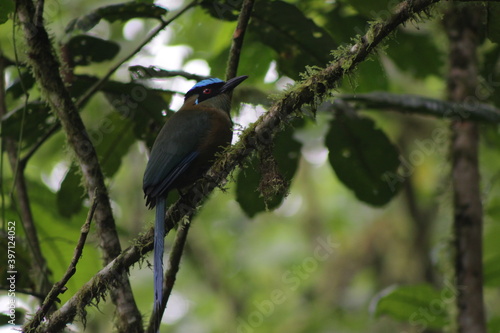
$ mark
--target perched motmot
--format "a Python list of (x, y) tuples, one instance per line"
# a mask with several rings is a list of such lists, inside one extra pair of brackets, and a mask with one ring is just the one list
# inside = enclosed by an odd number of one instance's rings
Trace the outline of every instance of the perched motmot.
[(216, 154), (231, 143), (232, 135), (232, 122), (230, 117), (231, 97), (232, 90), (248, 76), (239, 76), (225, 82), (216, 78), (206, 79), (197, 83), (186, 93), (183, 106), (168, 119), (154, 142), (146, 168), (143, 180), (143, 188), (146, 200), (146, 205), (150, 208), (156, 207), (154, 242), (154, 289), (155, 299), (156, 325), (158, 330), (161, 315), (159, 312), (162, 302), (164, 238), (165, 234), (164, 221), (166, 210), (166, 198), (170, 190), (184, 188), (192, 184), (203, 175), (211, 165)]

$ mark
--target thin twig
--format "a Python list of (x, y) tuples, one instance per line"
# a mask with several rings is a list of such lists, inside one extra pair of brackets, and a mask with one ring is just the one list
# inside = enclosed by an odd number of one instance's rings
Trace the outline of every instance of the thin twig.
[[(30, 203), (24, 172), (25, 168), (18, 158), (19, 155), (20, 145), (16, 140), (10, 137), (5, 137), (2, 149), (5, 147), (13, 175), (12, 196), (15, 188), (19, 207), (19, 212), (21, 217), (21, 221), (28, 241), (30, 257), (35, 269), (34, 268), (31, 274), (32, 279), (35, 283), (36, 288), (35, 292), (45, 295), (49, 290), (51, 283), (49, 280), (49, 273), (46, 262), (42, 252)], [(5, 68), (4, 57), (0, 58), (0, 119), (7, 114), (7, 108), (5, 94), (4, 72)], [(22, 116), (24, 120), (25, 110)], [(21, 127), (24, 125), (22, 121)]]
[[(210, 170), (211, 180), (201, 179), (180, 199), (170, 207), (166, 215), (167, 233), (180, 221), (192, 215), (210, 192), (225, 181), (227, 177), (237, 166), (242, 164), (249, 155), (267, 143), (269, 136), (284, 128), (290, 115), (308, 104), (315, 103), (320, 99), (329, 96), (330, 92), (346, 74), (352, 71), (373, 52), (374, 48), (382, 42), (385, 38), (402, 24), (440, 0), (408, 0), (399, 4), (398, 8), (392, 16), (382, 23), (377, 23), (370, 28), (362, 39), (350, 48), (351, 51), (330, 64), (325, 68), (316, 72), (285, 93), (282, 98), (275, 102), (264, 115), (259, 118), (253, 126), (243, 132), (238, 143), (225, 151)], [(73, 320), (77, 311), (91, 304), (93, 300), (100, 299), (114, 284), (116, 275), (126, 271), (135, 263), (143, 259), (153, 247), (154, 237), (154, 232), (152, 227), (137, 239), (136, 244), (126, 249), (116, 258), (93, 276), (87, 283), (56, 312), (51, 316), (50, 321), (37, 328), (35, 332), (53, 332), (65, 327), (66, 323)]]
[(80, 236), (77, 244), (75, 248), (73, 257), (67, 270), (61, 279), (61, 280), (55, 283), (40, 307), (31, 321), (33, 327), (37, 327), (46, 315), (55, 301), (58, 301), (58, 295), (66, 291), (65, 286), (69, 280), (75, 273), (78, 262), (82, 255), (84, 246), (90, 229), (90, 225), (93, 218), (98, 203), (96, 195), (94, 198), (85, 222), (82, 226)]
[(205, 76), (194, 74), (188, 72), (176, 70), (167, 70), (159, 68), (155, 66), (144, 67), (137, 65), (135, 66), (131, 66), (128, 68), (132, 75), (134, 79), (141, 79), (164, 78), (168, 78), (172, 77), (179, 76), (183, 77), (189, 80), (193, 80), (200, 81), (209, 78), (209, 76)]
[(242, 5), (238, 21), (237, 26), (233, 34), (233, 39), (230, 50), (226, 73), (226, 80), (233, 78), (237, 75), (237, 70), (245, 34), (251, 16), (254, 3), (254, 0), (245, 0)]
[[(89, 137), (84, 124), (68, 90), (61, 76), (60, 64), (55, 55), (52, 42), (44, 25), (33, 27), (34, 18), (36, 10), (31, 0), (17, 0), (16, 5), (16, 14), (23, 30), (31, 67), (42, 95), (60, 121), (66, 135), (68, 145), (74, 152), (79, 164), (88, 196), (92, 202), (95, 194), (99, 203), (96, 209), (95, 218), (96, 229), (103, 255), (103, 265), (107, 264), (121, 253), (121, 246), (118, 235), (103, 172), (94, 146)], [(117, 330), (133, 333), (143, 333), (142, 317), (136, 305), (128, 277), (126, 273), (116, 274), (115, 279), (120, 284), (110, 291), (112, 300), (116, 307), (116, 322)], [(29, 331), (34, 328), (29, 321), (22, 329)]]

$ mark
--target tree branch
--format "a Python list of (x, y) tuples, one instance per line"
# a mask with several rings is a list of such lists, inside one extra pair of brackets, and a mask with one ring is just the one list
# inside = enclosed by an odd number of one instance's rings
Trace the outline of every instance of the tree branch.
[[(59, 119), (66, 134), (68, 143), (74, 152), (77, 158), (84, 177), (84, 183), (91, 201), (97, 201), (98, 205), (95, 212), (97, 229), (103, 254), (104, 263), (107, 264), (121, 252), (121, 248), (118, 237), (103, 174), (95, 150), (76, 107), (60, 75), (60, 65), (55, 56), (48, 34), (43, 25), (34, 25), (36, 12), (31, 0), (18, 0), (17, 5), (17, 14), (23, 30), (27, 46), (29, 60), (43, 96)], [(142, 317), (136, 306), (126, 272), (122, 272), (114, 278), (120, 281), (119, 288), (111, 290), (111, 297), (117, 308), (117, 322), (118, 330), (130, 332), (143, 332)]]
[[(18, 144), (15, 139), (9, 137), (5, 137), (5, 147), (14, 177), (14, 185), (17, 195), (17, 200), (19, 204), (19, 211), (29, 247), (30, 258), (34, 268), (31, 273), (31, 280), (35, 286), (34, 293), (45, 295), (49, 292), (51, 283), (49, 278), (50, 272), (42, 252), (32, 212), (24, 174), (25, 166), (18, 157)], [(5, 76), (6, 60), (2, 55), (0, 49), (0, 118), (7, 114), (7, 110), (5, 94), (5, 85), (4, 78)]]
[(500, 123), (500, 110), (489, 104), (477, 103), (463, 103), (452, 101), (445, 101), (416, 95), (406, 94), (397, 94), (385, 92), (372, 92), (374, 93), (358, 94), (354, 95), (344, 94), (337, 96), (344, 101), (351, 101), (364, 108), (371, 109), (382, 109), (407, 113), (433, 116), (445, 119), (457, 119), (473, 121), (480, 121), (492, 123)]
[(183, 77), (189, 80), (193, 80), (200, 81), (209, 78), (209, 76), (205, 76), (194, 74), (188, 72), (175, 70), (167, 70), (154, 66), (145, 67), (139, 65), (135, 65), (128, 68), (131, 73), (135, 79), (140, 79), (163, 78), (168, 78), (172, 77), (179, 76)]
[[(314, 104), (320, 99), (329, 96), (330, 92), (339, 82), (343, 75), (350, 72), (370, 54), (378, 44), (401, 24), (411, 19), (415, 19), (416, 15), (427, 9), (440, 0), (415, 0), (402, 2), (391, 17), (383, 23), (378, 23), (371, 26), (366, 35), (341, 56), (325, 68), (317, 71), (288, 91), (269, 108), (268, 112), (263, 115), (249, 128), (243, 132), (240, 141), (221, 155), (209, 172), (212, 176), (200, 180), (180, 199), (173, 205), (169, 209), (166, 216), (166, 227), (167, 233), (179, 221), (184, 218), (190, 218), (208, 194), (225, 181), (228, 175), (252, 153), (261, 147), (269, 144), (273, 134), (284, 128), (295, 112), (308, 104)], [(66, 323), (72, 321), (77, 312), (81, 311), (93, 301), (97, 301), (103, 297), (110, 286), (116, 285), (115, 276), (128, 270), (130, 266), (142, 259), (153, 248), (153, 231), (151, 227), (146, 233), (138, 238), (136, 244), (126, 249), (116, 258), (100, 271), (90, 280), (66, 303), (51, 317), (49, 322), (38, 328), (35, 332), (54, 332), (64, 327)]]
[(242, 6), (236, 28), (233, 34), (233, 38), (230, 50), (226, 73), (226, 80), (236, 77), (240, 56), (247, 27), (251, 16), (254, 3), (254, 0), (245, 0), (242, 5)]
[(76, 272), (76, 266), (79, 260), (82, 255), (84, 246), (90, 229), (90, 225), (94, 215), (97, 205), (97, 201), (94, 200), (88, 213), (86, 221), (82, 224), (80, 237), (74, 251), (74, 254), (70, 264), (67, 270), (59, 282), (55, 283), (35, 315), (25, 327), (26, 331), (36, 328), (42, 321), (56, 300), (58, 300), (57, 296), (66, 290), (65, 285)]
[[(452, 168), (452, 180), (454, 195), (454, 225), (455, 269), (457, 289), (458, 323), (458, 332), (472, 332), (477, 333), (486, 332), (483, 292), (482, 242), (483, 222), (478, 159), (479, 141), (478, 124), (458, 119), (453, 121), (451, 125), (452, 137), (451, 146)], [(445, 13), (444, 22), (449, 41), (449, 69), (447, 87), (448, 100), (459, 103), (465, 103), (474, 96), (478, 83), (478, 66), (477, 51), (480, 41), (483, 11), (481, 4), (458, 5), (452, 2)]]

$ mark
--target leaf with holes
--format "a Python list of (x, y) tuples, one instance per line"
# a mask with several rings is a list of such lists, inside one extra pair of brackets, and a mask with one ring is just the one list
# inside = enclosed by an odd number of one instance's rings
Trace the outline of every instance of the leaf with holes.
[(79, 172), (79, 168), (73, 163), (68, 170), (56, 195), (56, 203), (59, 214), (65, 218), (69, 218), (73, 215), (78, 213), (81, 209), (83, 205), (83, 201), (85, 196), (85, 191), (81, 183), (81, 175)]
[(338, 113), (336, 118), (332, 120), (330, 129), (326, 137), (326, 145), (329, 150), (329, 161), (340, 181), (353, 191), (358, 199), (375, 206), (381, 206), (389, 202), (397, 193), (400, 182), (393, 179), (400, 164), (398, 151), (381, 130), (376, 128), (374, 122), (367, 118), (352, 118)]
[(66, 28), (67, 33), (77, 30), (88, 31), (94, 27), (102, 18), (110, 22), (119, 21), (126, 21), (135, 18), (149, 18), (160, 19), (167, 13), (166, 9), (149, 3), (132, 1), (130, 2), (112, 5), (101, 7), (88, 14), (75, 19), (70, 22)]

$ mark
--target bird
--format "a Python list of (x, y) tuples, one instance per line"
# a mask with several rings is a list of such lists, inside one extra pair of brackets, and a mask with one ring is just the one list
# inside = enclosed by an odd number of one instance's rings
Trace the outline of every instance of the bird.
[(147, 207), (151, 209), (156, 207), (154, 234), (154, 287), (155, 331), (159, 330), (161, 315), (163, 276), (163, 259), (165, 228), (166, 200), (168, 193), (175, 188), (179, 191), (187, 187), (203, 176), (213, 163), (216, 154), (220, 152), (232, 142), (232, 121), (230, 115), (232, 90), (248, 77), (244, 75), (230, 79), (226, 82), (217, 78), (205, 79), (195, 84), (185, 95), (182, 107), (169, 118), (158, 134), (152, 147), (143, 178), (143, 189)]

